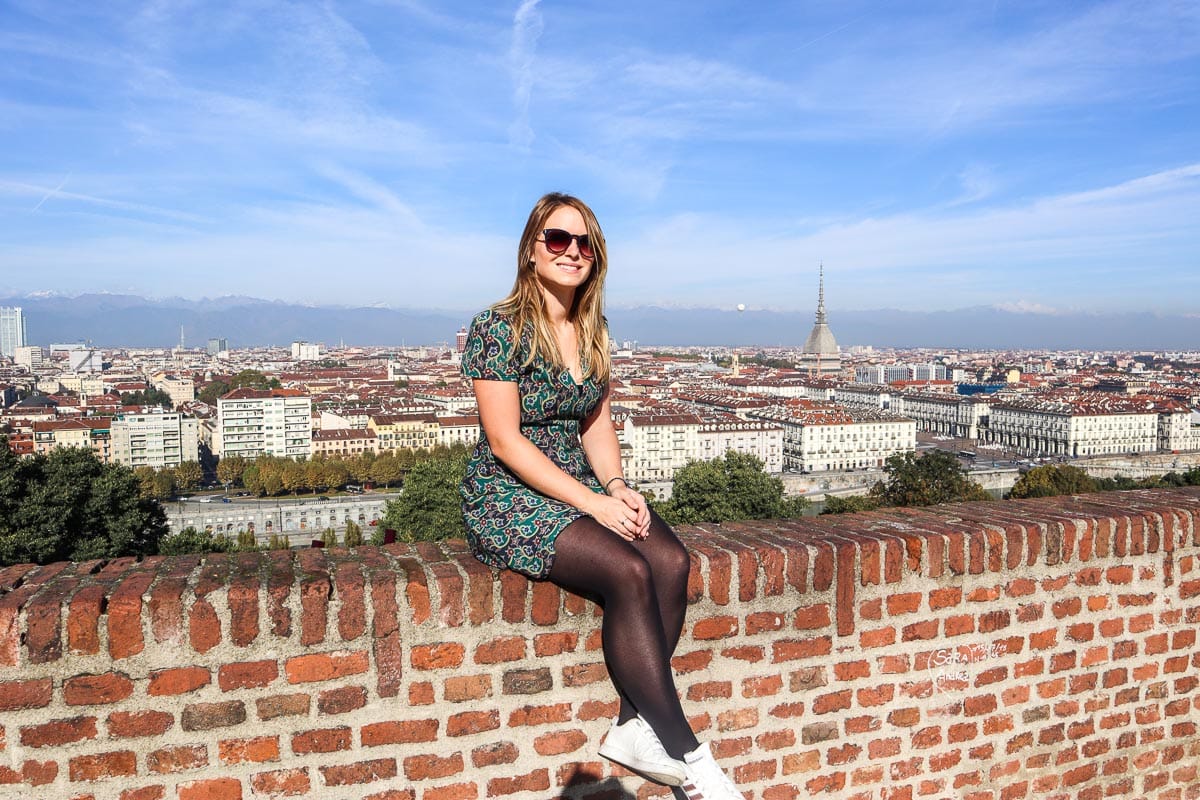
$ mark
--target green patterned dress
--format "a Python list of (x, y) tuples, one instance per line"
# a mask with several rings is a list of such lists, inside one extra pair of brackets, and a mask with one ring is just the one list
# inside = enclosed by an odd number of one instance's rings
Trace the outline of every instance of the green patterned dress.
[[(539, 357), (523, 367), (531, 344), (528, 330), (518, 337), (509, 318), (490, 309), (479, 313), (472, 321), (462, 359), (462, 374), (468, 378), (518, 382), (520, 404), (520, 431), (560, 468), (597, 492), (603, 491), (586, 457), (580, 439), (581, 424), (600, 403), (604, 388), (588, 376), (578, 385), (567, 370), (558, 370)], [(511, 569), (537, 580), (545, 580), (553, 564), (555, 540), (567, 525), (586, 514), (579, 509), (545, 495), (528, 486), (494, 456), (483, 430), (472, 454), (460, 490), (469, 546), (477, 559), (493, 567)]]

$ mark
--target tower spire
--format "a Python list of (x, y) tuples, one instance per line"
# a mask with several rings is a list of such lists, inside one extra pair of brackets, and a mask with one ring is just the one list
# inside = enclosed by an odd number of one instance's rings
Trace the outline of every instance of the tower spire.
[(821, 261), (819, 271), (819, 298), (816, 316), (817, 325), (826, 324), (826, 315), (824, 303), (823, 268), (823, 261)]

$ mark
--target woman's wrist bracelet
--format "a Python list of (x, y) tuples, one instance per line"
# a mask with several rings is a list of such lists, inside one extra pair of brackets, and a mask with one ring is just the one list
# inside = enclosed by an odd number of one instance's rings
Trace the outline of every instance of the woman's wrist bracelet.
[(620, 476), (615, 476), (609, 479), (604, 485), (603, 490), (608, 494), (608, 489), (612, 482), (619, 480), (628, 488), (631, 488), (629, 483), (624, 477)]

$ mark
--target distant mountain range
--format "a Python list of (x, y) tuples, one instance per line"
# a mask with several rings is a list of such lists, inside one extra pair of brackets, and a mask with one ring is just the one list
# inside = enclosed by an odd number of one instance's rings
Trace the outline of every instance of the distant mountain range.
[[(237, 296), (198, 300), (177, 298), (148, 299), (127, 294), (38, 295), (0, 297), (1, 306), (19, 305), (24, 309), (30, 343), (45, 345), (88, 340), (98, 347), (168, 347), (179, 343), (181, 325), (187, 347), (203, 347), (209, 338), (226, 338), (231, 347), (286, 345), (295, 340), (353, 345), (411, 345), (453, 342), (458, 329), (469, 322), (473, 311), (301, 305)], [(1200, 350), (1200, 315), (1163, 315), (1146, 312), (1102, 313), (1030, 313), (975, 306), (951, 311), (829, 311), (828, 322), (841, 346), (912, 347), (990, 349), (1180, 350)], [(608, 309), (611, 333), (619, 340), (635, 340), (641, 345), (802, 346), (813, 325), (813, 312), (747, 311), (742, 313), (717, 309), (637, 307)]]

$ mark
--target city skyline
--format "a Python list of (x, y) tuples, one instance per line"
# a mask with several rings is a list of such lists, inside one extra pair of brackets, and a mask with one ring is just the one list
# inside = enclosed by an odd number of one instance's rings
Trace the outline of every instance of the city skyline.
[(418, 2), (236, 7), (76, 6), (19, 0), (6, 5), (0, 42), (0, 294), (106, 292), (193, 298), (238, 294), (302, 303), (444, 308), (480, 307), (503, 295), (511, 284), (516, 236), (532, 201), (547, 189), (572, 190), (594, 206), (610, 239), (609, 305), (810, 310), (823, 260), (831, 309), (948, 310), (985, 305), (1032, 313), (1139, 311), (1192, 314), (1200, 297), (1200, 153), (1197, 148), (1200, 21), (1195, 5), (939, 3), (895, 16), (868, 4), (760, 5), (753, 16), (727, 5), (520, 2), (470, 5), (454, 15)]

